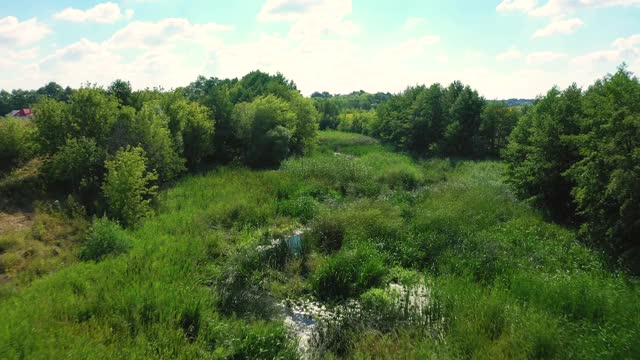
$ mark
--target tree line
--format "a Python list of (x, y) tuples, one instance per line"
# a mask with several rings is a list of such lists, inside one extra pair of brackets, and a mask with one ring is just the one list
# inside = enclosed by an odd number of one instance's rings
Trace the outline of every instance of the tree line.
[(555, 87), (536, 100), (535, 104), (522, 116), (510, 137), (509, 144), (504, 152), (509, 180), (521, 197), (530, 199), (558, 220), (578, 225), (584, 240), (605, 250), (636, 273), (640, 272), (640, 187), (640, 80), (627, 71), (624, 65), (616, 72), (597, 81), (585, 90), (573, 85), (562, 91)]
[(316, 103), (322, 119), (335, 115), (335, 121), (325, 127), (371, 135), (401, 151), (420, 157), (440, 156), (458, 158), (502, 158), (507, 164), (507, 178), (517, 195), (545, 211), (553, 220), (576, 227), (584, 241), (597, 246), (635, 272), (640, 273), (640, 156), (640, 82), (623, 65), (616, 73), (599, 80), (585, 90), (573, 85), (563, 91), (555, 87), (535, 100), (499, 101), (488, 101), (471, 88), (455, 81), (446, 88), (439, 84), (410, 87), (367, 110), (355, 108), (336, 108), (328, 115), (326, 111), (329, 97), (316, 96)]
[[(372, 94), (360, 90), (344, 95), (334, 95), (327, 92), (314, 92), (311, 96), (317, 109), (321, 115), (319, 126), (321, 130), (339, 128), (343, 131), (365, 133), (364, 129), (360, 126), (368, 124), (362, 122), (362, 117), (370, 117), (375, 114), (375, 110), (377, 106), (388, 101), (393, 95), (389, 93), (384, 93), (380, 92)], [(354, 125), (353, 121), (357, 117)]]
[(309, 152), (314, 144), (319, 115), (312, 101), (303, 97), (293, 83), (280, 74), (272, 75), (260, 72), (253, 72), (240, 79), (198, 79), (187, 87), (169, 91), (150, 89), (134, 92), (128, 82), (117, 80), (106, 89), (89, 85), (73, 90), (62, 98), (55, 96), (37, 96), (23, 107), (33, 106), (34, 121), (10, 118), (0, 120), (0, 173), (7, 173), (36, 157), (43, 160), (38, 173), (50, 191), (70, 194), (94, 213), (105, 213), (126, 225), (137, 224), (150, 210), (150, 201), (158, 186), (174, 180), (184, 173), (215, 164), (235, 162), (258, 168), (276, 166), (287, 157)]
[(239, 163), (258, 168), (276, 166), (288, 156), (308, 153), (313, 147), (317, 128), (357, 132), (373, 136), (401, 151), (420, 157), (503, 158), (507, 165), (506, 176), (518, 195), (543, 209), (555, 220), (579, 227), (582, 238), (640, 271), (640, 163), (640, 82), (623, 66), (614, 74), (604, 77), (585, 90), (573, 85), (562, 91), (555, 87), (529, 105), (511, 107), (505, 102), (486, 100), (470, 87), (456, 81), (449, 85), (413, 86), (398, 94), (355, 92), (346, 96), (315, 92), (311, 98), (303, 97), (292, 82), (280, 74), (272, 75), (256, 71), (240, 79), (199, 78), (188, 86), (171, 91), (156, 89), (133, 91), (128, 82), (118, 80), (106, 89), (93, 86), (70, 90), (50, 84), (34, 92), (17, 91), (1, 93), (2, 97), (34, 102), (35, 120), (3, 119), (0, 123), (0, 173), (6, 173), (37, 157), (44, 160), (39, 172), (50, 188), (70, 193), (96, 212), (106, 212), (126, 224), (138, 222), (149, 210), (148, 201), (162, 184), (172, 181), (183, 173), (214, 164)]
[[(512, 107), (502, 101), (487, 101), (474, 90), (457, 81), (446, 87), (438, 84), (409, 87), (403, 93), (381, 97), (369, 94), (370, 99), (385, 99), (367, 108), (350, 107), (348, 108), (331, 105), (335, 97), (321, 98), (315, 102), (321, 114), (321, 129), (325, 119), (336, 119), (324, 124), (325, 128), (361, 133), (375, 137), (399, 150), (418, 156), (445, 156), (478, 158), (498, 157), (508, 141), (508, 137), (522, 112), (520, 108)], [(349, 98), (354, 94), (344, 96)]]

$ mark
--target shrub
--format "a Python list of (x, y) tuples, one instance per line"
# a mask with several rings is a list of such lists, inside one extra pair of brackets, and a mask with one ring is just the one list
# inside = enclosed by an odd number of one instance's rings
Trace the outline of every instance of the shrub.
[(380, 176), (380, 180), (391, 188), (401, 190), (415, 190), (422, 182), (422, 175), (418, 169), (412, 166), (398, 165), (384, 170), (383, 174)]
[(43, 172), (48, 180), (54, 183), (59, 184), (74, 191), (82, 189), (90, 190), (97, 187), (104, 171), (103, 167), (105, 156), (104, 151), (97, 147), (95, 140), (83, 137), (77, 139), (73, 138), (67, 139), (65, 145), (60, 148), (44, 165)]
[(338, 251), (342, 246), (345, 237), (346, 227), (341, 214), (332, 215), (330, 214), (324, 214), (316, 219), (311, 225), (311, 229), (308, 234), (309, 238), (314, 245), (322, 251), (326, 253), (330, 253)]
[(0, 119), (0, 173), (21, 165), (25, 163), (35, 155), (36, 146), (34, 142), (35, 127), (31, 121), (11, 118)]
[(118, 152), (113, 160), (108, 160), (105, 164), (107, 171), (102, 189), (111, 215), (115, 218), (123, 222), (126, 226), (135, 225), (152, 213), (150, 197), (156, 194), (157, 188), (149, 184), (158, 178), (156, 172), (148, 172), (146, 168), (146, 161), (143, 150), (137, 147), (133, 149), (129, 147)]
[(386, 273), (386, 268), (383, 257), (373, 249), (363, 246), (347, 251), (343, 251), (332, 257), (318, 269), (312, 281), (314, 290), (319, 298), (323, 300), (343, 300), (360, 294), (372, 287), (380, 285)]
[(232, 254), (228, 261), (215, 277), (214, 283), (216, 292), (216, 304), (218, 311), (226, 315), (235, 314), (255, 318), (268, 318), (274, 315), (273, 301), (260, 284), (264, 274), (259, 270), (263, 268), (263, 262), (276, 262), (282, 253), (282, 248), (277, 249), (272, 253), (261, 255), (253, 248), (243, 248)]
[(307, 222), (313, 218), (316, 214), (318, 210), (318, 205), (314, 198), (310, 196), (300, 196), (293, 199), (280, 200), (277, 205), (277, 209), (278, 213), (282, 215), (289, 216), (301, 219), (303, 222)]
[(309, 158), (295, 159), (290, 159), (282, 163), (281, 170), (294, 178), (300, 180), (314, 180), (322, 183), (343, 194), (366, 195), (371, 195), (378, 192), (379, 188), (375, 182), (374, 173), (374, 169), (366, 165), (358, 159), (353, 157), (340, 154), (332, 155), (317, 156)]
[(232, 339), (232, 354), (225, 358), (238, 360), (245, 359), (268, 360), (274, 359), (289, 360), (298, 359), (298, 354), (294, 345), (288, 336), (285, 328), (280, 324), (258, 323), (249, 327), (244, 327), (240, 333)]
[(83, 248), (80, 255), (80, 259), (87, 261), (99, 261), (108, 256), (124, 253), (131, 247), (130, 241), (121, 227), (107, 218), (103, 217), (94, 219), (93, 224), (90, 230)]

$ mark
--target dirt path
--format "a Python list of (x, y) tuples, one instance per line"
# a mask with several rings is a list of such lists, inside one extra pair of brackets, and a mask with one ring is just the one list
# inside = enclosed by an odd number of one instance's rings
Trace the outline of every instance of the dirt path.
[(0, 235), (14, 231), (18, 231), (23, 230), (30, 228), (33, 223), (33, 214), (31, 213), (20, 212), (12, 213), (6, 213), (0, 212)]

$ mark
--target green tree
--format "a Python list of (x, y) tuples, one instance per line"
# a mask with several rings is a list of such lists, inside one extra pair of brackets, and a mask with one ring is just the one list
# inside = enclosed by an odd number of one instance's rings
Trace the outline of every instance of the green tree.
[(34, 119), (36, 126), (36, 140), (43, 153), (48, 154), (52, 154), (56, 152), (58, 148), (64, 145), (68, 134), (66, 130), (70, 121), (70, 113), (68, 104), (48, 98), (42, 98), (34, 107)]
[(35, 155), (37, 147), (35, 143), (35, 127), (32, 121), (8, 117), (6, 118), (0, 118), (0, 173), (10, 170), (15, 167), (22, 165), (29, 160)]
[(214, 148), (214, 156), (216, 160), (223, 163), (227, 163), (241, 156), (239, 152), (242, 147), (240, 140), (235, 136), (234, 127), (232, 121), (232, 114), (234, 106), (231, 100), (230, 90), (234, 85), (234, 80), (223, 80), (216, 78), (211, 78), (207, 79), (201, 76), (193, 83), (184, 89), (185, 96), (192, 101), (196, 101), (205, 106), (209, 109), (209, 115), (212, 122), (215, 120), (215, 127), (213, 144)]
[(432, 154), (438, 151), (437, 145), (442, 142), (447, 119), (446, 110), (444, 106), (444, 90), (440, 84), (435, 84), (419, 93), (413, 107), (413, 121), (411, 125), (411, 136), (407, 145), (408, 149), (415, 154), (421, 155)]
[(320, 130), (331, 129), (336, 129), (339, 122), (338, 117), (340, 113), (338, 106), (337, 107), (336, 102), (331, 99), (321, 98), (315, 102), (317, 110), (320, 112), (321, 116), (319, 123)]
[(120, 221), (124, 226), (134, 226), (153, 213), (151, 206), (152, 197), (157, 194), (157, 187), (151, 184), (159, 178), (154, 171), (148, 172), (144, 150), (139, 147), (128, 147), (117, 152), (114, 159), (105, 161), (105, 166), (107, 170), (102, 188), (110, 216)]
[(163, 102), (163, 108), (169, 119), (168, 126), (172, 134), (173, 141), (180, 155), (185, 158), (189, 167), (197, 166), (204, 158), (213, 154), (213, 148), (214, 122), (209, 114), (209, 110), (204, 106), (188, 100), (178, 91), (167, 96)]
[(172, 139), (171, 133), (169, 129), (169, 119), (162, 109), (160, 101), (151, 101), (144, 104), (142, 108), (137, 114), (132, 130), (133, 136), (133, 140), (132, 145), (140, 146), (144, 149), (148, 162), (149, 167), (158, 173), (161, 181), (166, 182), (175, 179), (179, 174), (185, 170), (185, 160), (179, 156), (178, 151)]
[(573, 220), (575, 211), (571, 195), (573, 184), (564, 174), (574, 164), (579, 160), (577, 146), (569, 140), (570, 136), (579, 134), (579, 124), (583, 115), (582, 106), (582, 91), (574, 84), (563, 92), (554, 87), (544, 97), (537, 100), (535, 104), (519, 121), (510, 137), (510, 142), (503, 154), (508, 164), (507, 173), (510, 181), (519, 196), (531, 200), (537, 205), (547, 209), (554, 218), (564, 221)]
[(55, 82), (51, 82), (37, 90), (37, 93), (42, 96), (46, 96), (47, 97), (59, 101), (67, 101), (69, 97), (64, 88)]
[(604, 247), (612, 254), (622, 256), (636, 273), (640, 271), (640, 192), (640, 82), (622, 66), (616, 73), (596, 82), (584, 95), (584, 120), (581, 127), (581, 134), (573, 138), (579, 149), (581, 159), (566, 173), (575, 185), (573, 190), (579, 213), (583, 217), (584, 221), (581, 231), (589, 240)]
[(290, 150), (292, 154), (301, 155), (309, 154), (314, 147), (316, 138), (320, 115), (316, 109), (312, 100), (308, 99), (296, 94), (290, 104), (290, 106), (296, 117), (295, 125), (295, 129), (291, 135)]
[(103, 171), (103, 167), (105, 156), (104, 150), (98, 147), (94, 139), (82, 137), (77, 139), (73, 138), (68, 139), (65, 144), (50, 158), (46, 162), (44, 166), (43, 171), (48, 181), (59, 184), (68, 189), (75, 192), (80, 191), (84, 193), (90, 193), (96, 190), (99, 186)]
[(233, 103), (250, 102), (261, 96), (273, 95), (286, 100), (291, 100), (294, 95), (293, 91), (298, 92), (294, 82), (285, 78), (281, 73), (273, 75), (259, 71), (253, 71), (246, 75), (236, 83), (235, 83), (230, 92), (231, 99)]
[(508, 138), (516, 124), (519, 117), (519, 113), (517, 109), (507, 106), (507, 104), (501, 101), (489, 102), (482, 113), (476, 147), (479, 151), (479, 155), (483, 156), (498, 157), (503, 148), (505, 148), (508, 142)]
[(107, 94), (105, 91), (99, 88), (85, 87), (74, 92), (69, 101), (69, 117), (66, 123), (63, 120), (63, 128), (58, 130), (66, 132), (67, 137), (80, 138), (78, 137), (85, 137), (94, 139), (99, 146), (105, 148), (111, 135), (113, 127), (118, 117), (118, 102), (116, 98)]
[(289, 103), (284, 99), (271, 95), (256, 98), (252, 103), (243, 103), (236, 105), (232, 116), (234, 125), (234, 133), (244, 144), (243, 148), (244, 158), (249, 165), (256, 167), (269, 167), (278, 165), (289, 153), (290, 141), (294, 131), (297, 119), (295, 112), (291, 110)]
[(133, 106), (132, 97), (133, 93), (131, 85), (128, 81), (118, 79), (113, 82), (109, 87), (107, 91), (108, 93), (118, 99), (119, 103), (123, 106)]
[[(449, 118), (447, 127), (444, 134), (444, 148), (447, 155), (468, 157), (477, 155), (477, 150), (473, 144), (477, 143), (477, 138), (481, 121), (481, 115), (485, 104), (485, 100), (479, 96), (477, 92), (466, 85), (459, 93), (449, 109)], [(456, 93), (458, 90), (458, 84), (450, 86)]]

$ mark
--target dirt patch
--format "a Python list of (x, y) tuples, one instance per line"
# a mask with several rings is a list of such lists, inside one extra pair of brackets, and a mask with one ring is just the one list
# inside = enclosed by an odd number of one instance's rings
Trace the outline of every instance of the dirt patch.
[(33, 213), (16, 212), (18, 213), (4, 213), (0, 212), (0, 235), (11, 232), (15, 231), (19, 231), (28, 229), (32, 226), (33, 222)]

